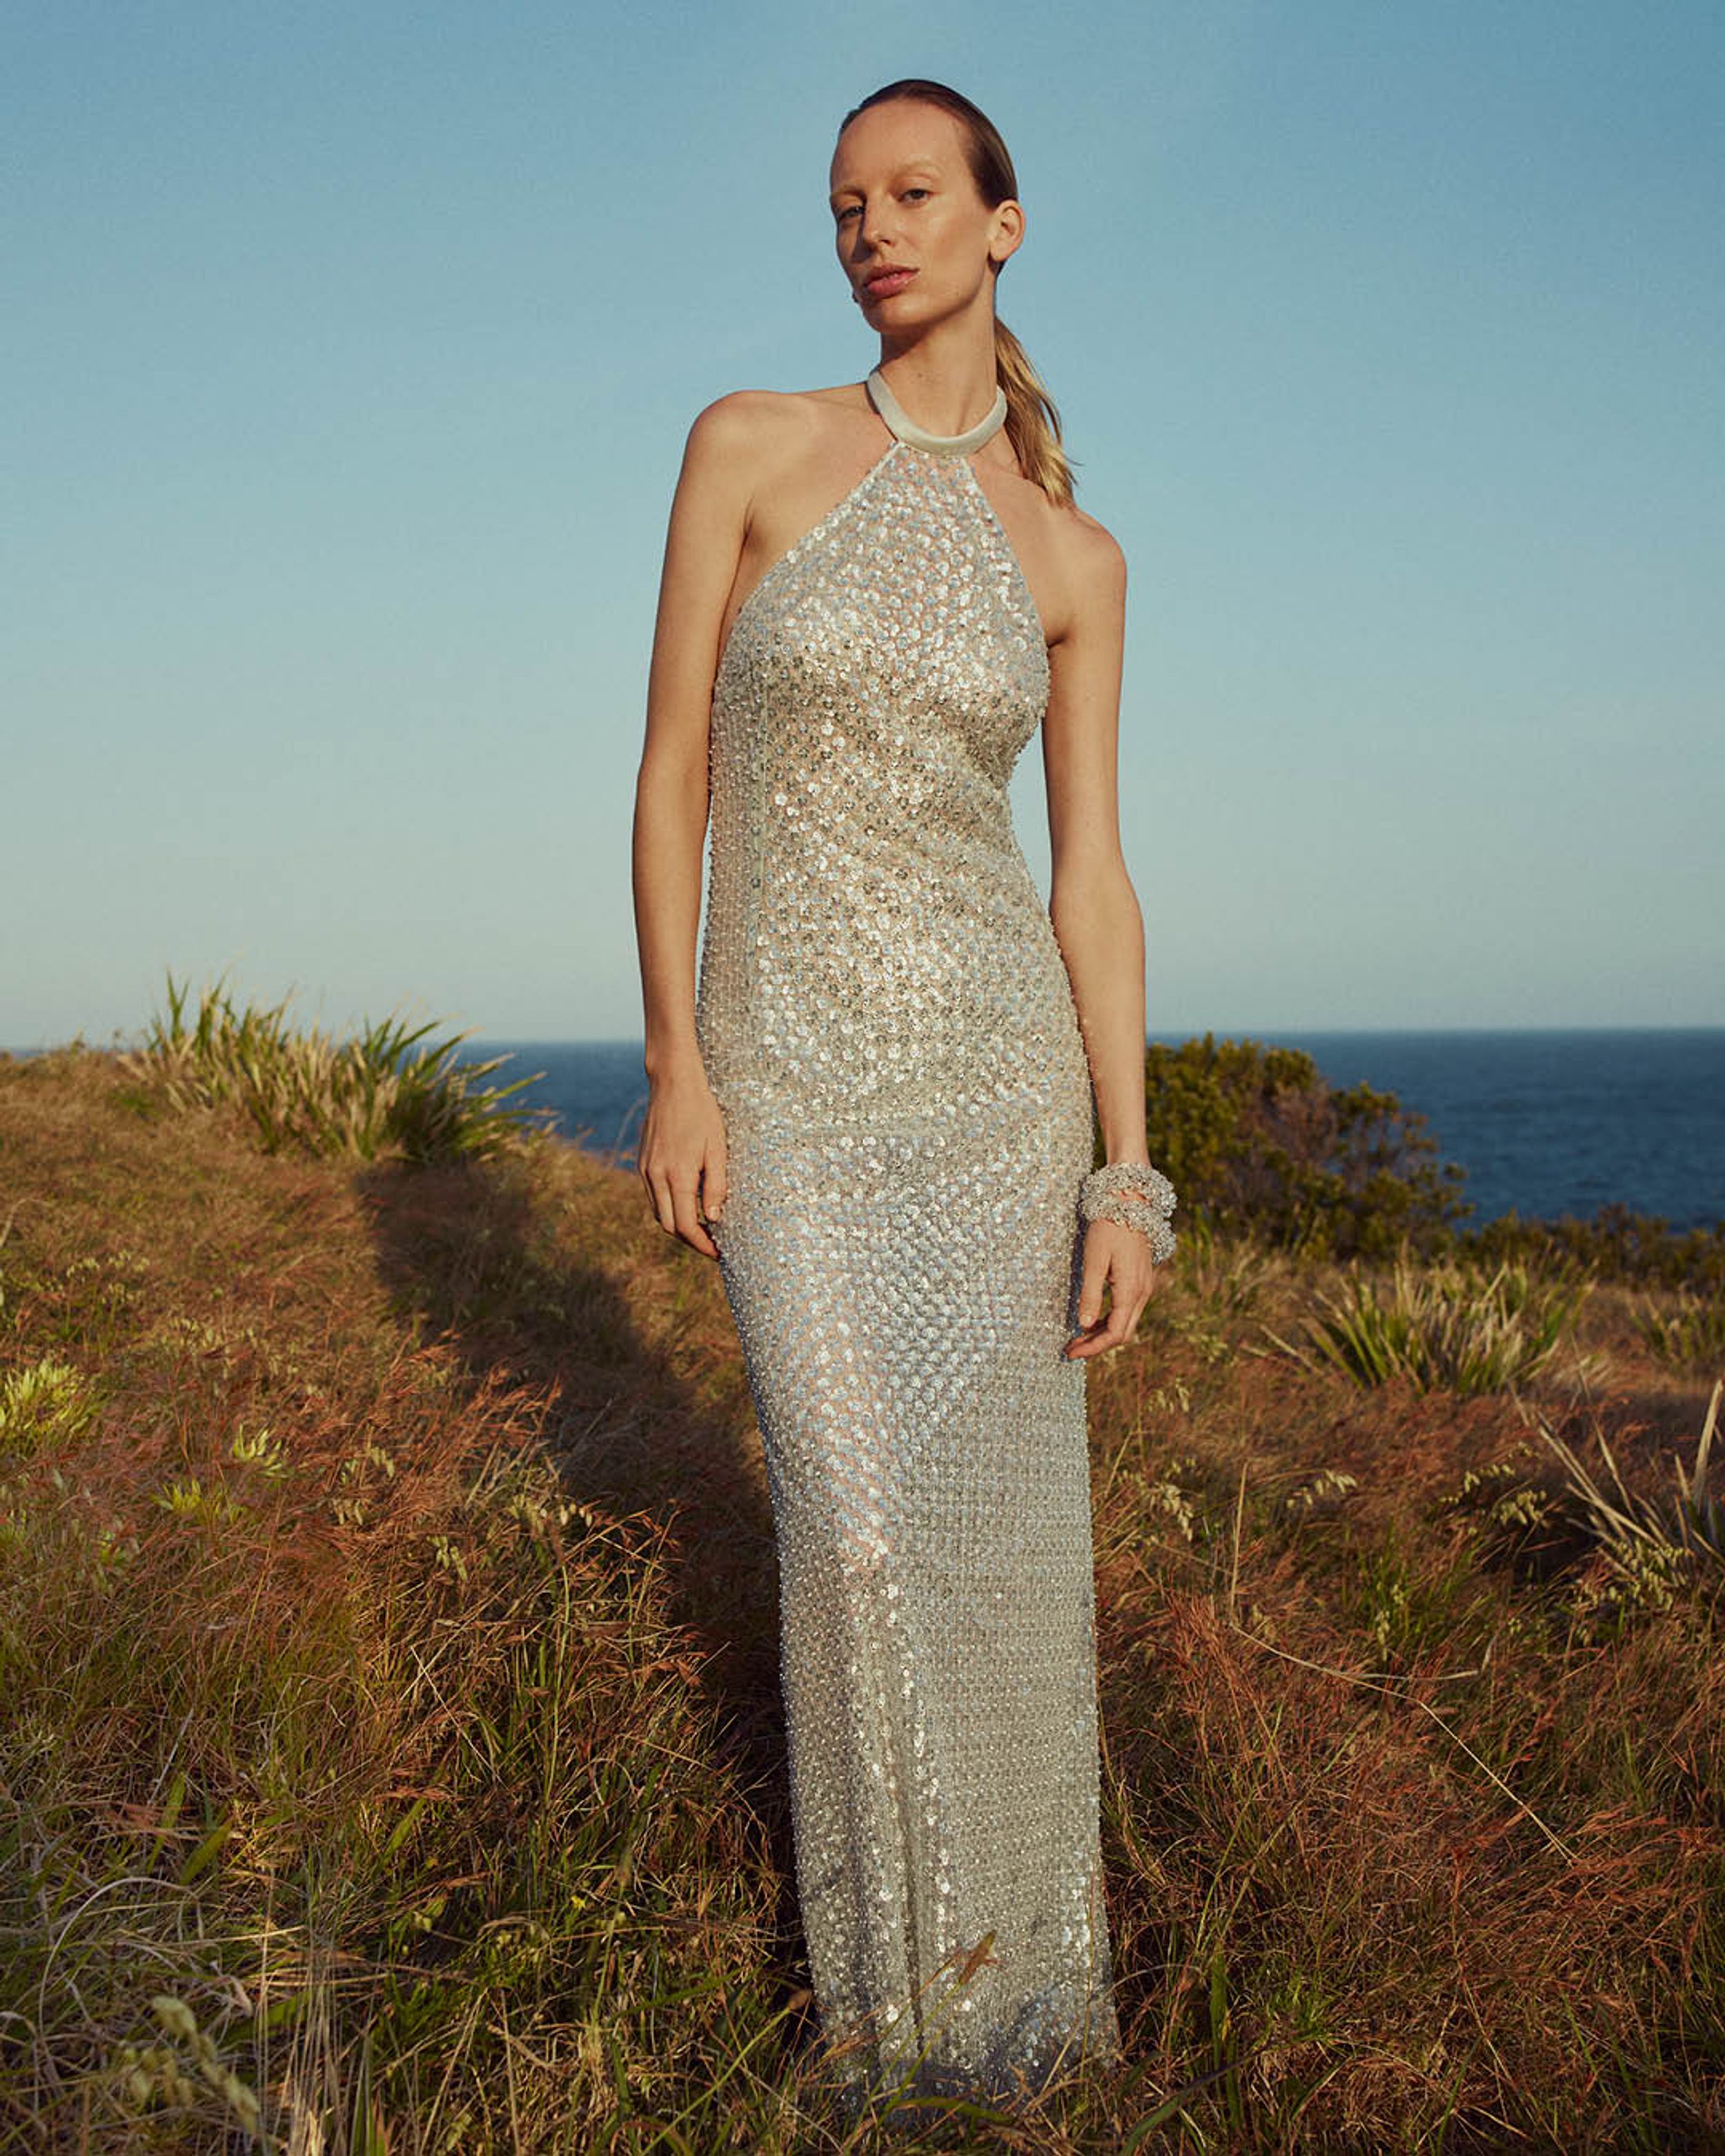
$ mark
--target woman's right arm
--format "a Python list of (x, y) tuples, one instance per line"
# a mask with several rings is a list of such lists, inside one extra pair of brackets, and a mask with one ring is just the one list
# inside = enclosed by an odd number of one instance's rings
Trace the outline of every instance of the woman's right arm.
[(649, 674), (645, 741), (638, 777), (633, 836), (633, 888), (643, 994), (649, 1102), (637, 1153), (639, 1169), (661, 1226), (706, 1255), (719, 1255), (699, 1215), (718, 1218), (726, 1195), (726, 1153), (722, 1116), (706, 1077), (696, 1037), (696, 942), (707, 820), (710, 712), (722, 621), (746, 536), (749, 508), (747, 393), (721, 398), (701, 412), (691, 428), (670, 512)]

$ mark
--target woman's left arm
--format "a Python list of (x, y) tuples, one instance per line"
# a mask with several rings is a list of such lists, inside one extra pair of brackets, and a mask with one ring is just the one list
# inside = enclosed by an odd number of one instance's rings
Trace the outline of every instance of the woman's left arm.
[[(1074, 531), (1073, 602), (1065, 634), (1050, 649), (1051, 685), (1044, 735), (1051, 858), (1050, 916), (1070, 978), (1107, 1162), (1147, 1163), (1145, 938), (1141, 910), (1123, 858), (1119, 830), (1117, 767), (1120, 696), (1122, 679), (1127, 565), (1118, 542), (1095, 520), (1080, 512)], [(1067, 1352), (1075, 1358), (1100, 1353), (1131, 1339), (1157, 1280), (1147, 1238), (1115, 1222), (1097, 1219), (1086, 1226), (1078, 1334)], [(1112, 1298), (1106, 1318), (1101, 1314), (1105, 1285)]]

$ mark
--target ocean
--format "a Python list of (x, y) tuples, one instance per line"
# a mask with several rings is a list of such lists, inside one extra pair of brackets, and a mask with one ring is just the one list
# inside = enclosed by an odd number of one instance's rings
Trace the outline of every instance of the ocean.
[[(1216, 1034), (1305, 1050), (1334, 1086), (1367, 1084), (1423, 1116), (1443, 1158), (1463, 1167), (1476, 1225), (1513, 1211), (1524, 1219), (1590, 1218), (1604, 1204), (1619, 1203), (1681, 1230), (1725, 1220), (1725, 1027), (1638, 1029), (1378, 1030)], [(516, 1099), (553, 1111), (554, 1127), (594, 1151), (630, 1158), (647, 1097), (639, 1040), (583, 1042), (467, 1042), (463, 1056), (511, 1055), (493, 1084), (543, 1070), (545, 1076)], [(1154, 1034), (1151, 1038), (1174, 1045), (1189, 1035)]]

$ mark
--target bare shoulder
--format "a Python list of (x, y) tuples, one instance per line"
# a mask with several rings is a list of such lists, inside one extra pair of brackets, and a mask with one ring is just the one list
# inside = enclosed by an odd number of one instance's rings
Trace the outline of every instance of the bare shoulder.
[(1095, 634), (1112, 635), (1124, 619), (1127, 572), (1124, 552), (1111, 531), (1096, 518), (1075, 503), (1055, 503), (1038, 486), (1023, 481), (1024, 491), (1040, 505), (1024, 533), (1024, 559), (1033, 579), (1050, 649), (1069, 646), (1076, 638), (1087, 644)]
[(1076, 588), (1097, 590), (1115, 597), (1124, 593), (1127, 572), (1125, 552), (1111, 531), (1091, 514), (1074, 503), (1051, 507), (1051, 521), (1056, 531), (1064, 563)]
[(697, 415), (690, 431), (689, 445), (695, 453), (723, 458), (738, 454), (752, 459), (772, 455), (781, 448), (790, 452), (832, 424), (834, 414), (855, 404), (855, 390), (849, 387), (792, 392), (742, 388), (726, 393), (707, 405)]
[(807, 391), (736, 390), (716, 400), (696, 417), (685, 456), (685, 474), (695, 473), (694, 488), (720, 505), (726, 531), (738, 534), (735, 588), (742, 596), (764, 569), (856, 482), (878, 450), (865, 384), (848, 384)]

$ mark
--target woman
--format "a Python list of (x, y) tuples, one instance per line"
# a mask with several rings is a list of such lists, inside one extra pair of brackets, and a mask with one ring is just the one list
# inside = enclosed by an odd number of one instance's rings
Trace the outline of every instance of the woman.
[[(670, 517), (635, 818), (635, 882), (649, 1090), (638, 1166), (661, 1225), (721, 1265), (762, 1430), (780, 1563), (782, 1660), (798, 1885), (816, 1998), (848, 2094), (886, 2086), (1009, 2097), (1119, 2046), (1100, 1874), (1093, 1588), (1085, 1395), (1087, 1360), (1130, 1340), (1171, 1246), (1172, 1192), (1145, 1153), (1143, 928), (1118, 841), (1115, 769), (1126, 572), (1117, 543), (1076, 504), (1052, 405), (993, 305), (996, 280), (1025, 229), (1009, 157), (988, 120), (955, 90), (915, 79), (888, 85), (845, 117), (829, 172), (838, 259), (881, 353), (865, 384), (721, 397), (693, 424)], [(1006, 790), (1016, 757), (1042, 727), (1054, 869), (1045, 911), (1013, 833)], [(711, 815), (709, 907), (696, 981), (701, 850)], [(1109, 1167), (1094, 1173), (1095, 1109)]]

